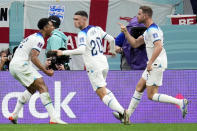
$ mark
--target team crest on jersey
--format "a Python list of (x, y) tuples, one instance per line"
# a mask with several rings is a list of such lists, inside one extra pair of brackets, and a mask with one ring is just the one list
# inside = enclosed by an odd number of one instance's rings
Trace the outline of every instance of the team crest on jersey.
[(153, 35), (153, 38), (157, 38), (158, 36), (157, 32), (156, 34), (155, 32)]
[(82, 36), (79, 40), (80, 42), (84, 42), (84, 38)]

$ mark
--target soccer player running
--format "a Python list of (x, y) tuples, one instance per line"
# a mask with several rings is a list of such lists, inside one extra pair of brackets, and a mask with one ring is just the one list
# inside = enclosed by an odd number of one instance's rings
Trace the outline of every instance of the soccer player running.
[(20, 82), (26, 89), (18, 99), (14, 111), (9, 118), (9, 119), (12, 123), (17, 124), (17, 121), (18, 115), (24, 104), (28, 102), (31, 96), (37, 91), (40, 93), (40, 98), (42, 103), (45, 107), (47, 110), (50, 117), (50, 124), (66, 124), (66, 123), (59, 119), (56, 115), (50, 96), (48, 92), (48, 89), (44, 82), (41, 74), (32, 66), (31, 61), (41, 70), (46, 74), (46, 75), (51, 76), (54, 74), (54, 70), (47, 70), (41, 63), (38, 58), (39, 54), (41, 50), (44, 45), (44, 38), (50, 36), (52, 31), (54, 30), (54, 27), (51, 21), (47, 18), (43, 18), (41, 19), (40, 19), (37, 25), (39, 29), (39, 32), (31, 35), (24, 39), (20, 44), (18, 48), (17, 48), (13, 58), (10, 63), (10, 72), (14, 78)]
[(132, 47), (136, 48), (143, 44), (144, 43), (146, 44), (146, 48), (148, 59), (147, 67), (146, 68), (142, 75), (142, 77), (139, 81), (136, 87), (136, 89), (132, 98), (129, 106), (127, 111), (125, 113), (124, 122), (125, 124), (129, 124), (129, 119), (133, 112), (134, 112), (142, 97), (144, 90), (147, 89), (147, 94), (149, 99), (157, 102), (168, 103), (176, 104), (180, 106), (180, 109), (182, 113), (183, 118), (185, 118), (186, 113), (187, 115), (187, 110), (188, 100), (184, 99), (180, 100), (168, 95), (158, 93), (158, 87), (162, 85), (163, 73), (167, 67), (167, 59), (166, 52), (163, 46), (163, 33), (161, 29), (153, 22), (152, 17), (153, 12), (151, 8), (147, 6), (141, 6), (139, 9), (137, 17), (139, 23), (144, 23), (147, 28), (147, 29), (142, 36), (141, 36), (136, 39), (131, 36), (124, 25), (120, 24), (121, 30), (125, 35), (125, 36), (129, 42), (132, 46)]
[(106, 84), (106, 79), (109, 68), (106, 56), (103, 55), (102, 39), (103, 39), (107, 40), (110, 44), (110, 51), (114, 56), (115, 54), (115, 42), (114, 38), (102, 30), (101, 27), (88, 25), (88, 16), (86, 12), (84, 11), (77, 11), (74, 16), (74, 23), (75, 27), (80, 29), (81, 30), (78, 34), (78, 48), (73, 50), (68, 50), (64, 51), (58, 50), (56, 51), (58, 56), (65, 55), (82, 55), (86, 68), (88, 75), (89, 79), (94, 90), (103, 102), (105, 104), (110, 108), (115, 111), (119, 112), (122, 116), (124, 114), (124, 110), (117, 100), (114, 95), (110, 90), (106, 88), (107, 82)]

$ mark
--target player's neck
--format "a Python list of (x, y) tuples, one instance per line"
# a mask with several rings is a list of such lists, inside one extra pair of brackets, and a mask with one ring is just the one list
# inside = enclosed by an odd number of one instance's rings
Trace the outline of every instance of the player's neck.
[(82, 27), (81, 28), (80, 30), (86, 29), (85, 28), (89, 25), (87, 24)]
[(46, 33), (44, 31), (40, 30), (41, 35), (42, 33), (43, 38), (47, 37), (46, 36)]
[(153, 20), (151, 19), (146, 19), (148, 20), (144, 23), (147, 28), (152, 24), (153, 24)]

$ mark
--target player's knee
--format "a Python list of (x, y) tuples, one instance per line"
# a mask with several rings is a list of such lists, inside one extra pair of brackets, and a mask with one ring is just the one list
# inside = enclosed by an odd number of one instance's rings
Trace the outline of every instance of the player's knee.
[(42, 78), (40, 78), (36, 79), (36, 81), (34, 83), (34, 85), (39, 92), (40, 93), (48, 92), (48, 89), (44, 82)]
[(106, 95), (106, 91), (102, 88), (100, 88), (96, 90), (97, 95), (99, 96), (101, 100), (102, 100), (105, 95)]
[(139, 84), (136, 86), (136, 91), (141, 92), (143, 92), (143, 86)]
[(41, 85), (37, 85), (37, 90), (38, 90), (40, 94), (46, 92), (48, 92), (48, 89), (46, 85), (44, 84), (39, 84)]
[(101, 101), (103, 98), (106, 94), (107, 93), (102, 92), (100, 92), (96, 94), (100, 97)]
[(42, 85), (41, 87), (40, 85), (39, 92), (41, 93), (48, 92), (48, 88), (44, 85)]
[(36, 91), (35, 87), (31, 86), (26, 88), (32, 95), (36, 92)]

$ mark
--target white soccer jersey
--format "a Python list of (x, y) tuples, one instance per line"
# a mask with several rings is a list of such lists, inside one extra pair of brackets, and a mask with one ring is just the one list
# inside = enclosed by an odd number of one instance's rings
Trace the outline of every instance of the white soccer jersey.
[(86, 49), (84, 54), (83, 55), (84, 62), (86, 66), (87, 69), (104, 69), (109, 68), (108, 65), (107, 59), (105, 55), (103, 55), (103, 51), (102, 40), (107, 34), (107, 33), (103, 31), (100, 27), (94, 26), (89, 25), (89, 26), (82, 30), (78, 33), (78, 46), (86, 46)]
[(31, 61), (30, 54), (32, 49), (35, 49), (40, 52), (42, 48), (44, 45), (44, 39), (41, 33), (39, 32), (40, 33), (36, 33), (29, 36), (22, 41), (16, 50), (14, 56), (12, 60), (12, 64), (14, 62), (19, 62), (17, 63), (23, 62), (25, 62), (23, 61), (27, 62)]
[[(157, 40), (161, 40), (161, 41), (163, 45), (163, 33), (161, 29), (155, 24), (153, 22), (152, 26), (151, 24), (144, 33), (143, 35), (146, 46), (147, 55), (149, 60), (151, 59), (155, 46), (154, 48), (154, 42), (159, 41)], [(164, 48), (164, 46), (161, 52), (154, 62), (153, 65), (154, 66), (163, 68), (167, 68), (167, 59), (166, 52)]]

